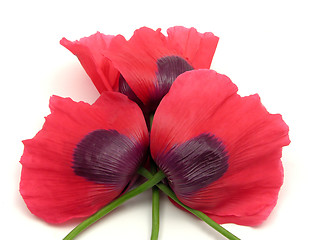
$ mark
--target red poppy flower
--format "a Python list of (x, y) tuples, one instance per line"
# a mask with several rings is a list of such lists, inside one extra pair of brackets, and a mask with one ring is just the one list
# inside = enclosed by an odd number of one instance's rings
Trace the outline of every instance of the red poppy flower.
[(278, 193), (283, 181), (283, 170), (281, 161), (282, 147), (289, 144), (288, 127), (282, 119), (281, 115), (268, 113), (261, 103), (258, 95), (242, 97), (237, 94), (237, 88), (228, 77), (210, 70), (189, 71), (179, 76), (172, 86), (170, 91), (162, 100), (156, 111), (151, 131), (150, 144), (151, 153), (153, 158), (166, 175), (169, 184), (180, 200), (189, 207), (202, 211), (218, 223), (235, 223), (245, 225), (257, 225), (267, 218), (275, 205), (278, 197)]
[[(204, 68), (209, 68), (219, 39), (211, 33), (198, 33), (195, 28), (173, 27), (167, 30), (167, 37), (162, 34), (161, 29), (155, 30), (144, 27), (135, 31), (134, 35), (127, 41), (124, 37), (120, 35), (113, 37), (97, 34), (88, 38), (81, 39), (80, 41), (72, 42), (65, 39), (61, 39), (61, 44), (77, 55), (79, 59), (99, 91), (100, 93), (104, 90), (110, 90), (106, 87), (109, 78), (112, 90), (116, 90), (116, 86), (118, 86), (118, 90), (140, 105), (145, 112), (154, 111), (156, 107), (162, 98), (168, 91), (172, 83), (178, 75), (188, 70)], [(108, 77), (108, 73), (113, 73), (111, 78)], [(100, 77), (103, 76), (102, 84), (100, 84)], [(116, 77), (116, 70), (121, 73)], [(100, 74), (104, 71), (107, 74)]]
[(21, 176), (20, 191), (28, 207), (32, 213), (51, 223), (60, 223), (75, 218), (89, 216), (120, 195), (133, 180), (137, 170), (144, 160), (149, 143), (149, 137), (144, 118), (138, 106), (121, 93), (104, 93), (93, 105), (81, 102), (77, 103), (68, 98), (52, 97), (50, 101), (51, 114), (47, 118), (42, 130), (32, 139), (24, 141), (25, 148), (21, 161), (23, 167)]

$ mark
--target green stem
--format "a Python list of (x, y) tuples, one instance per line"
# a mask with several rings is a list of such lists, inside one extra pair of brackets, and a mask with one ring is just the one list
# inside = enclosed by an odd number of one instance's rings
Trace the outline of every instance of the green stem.
[[(156, 240), (158, 239), (159, 229), (159, 203), (160, 205), (159, 197), (160, 195), (159, 190), (155, 185), (152, 189), (152, 225), (151, 240)], [(150, 165), (152, 174), (154, 174), (157, 172), (157, 168), (155, 164), (151, 158), (150, 159)]]
[[(160, 194), (159, 190), (155, 185), (152, 189), (152, 225), (151, 240), (157, 240), (158, 238), (159, 232), (159, 228), (160, 222), (159, 217), (160, 199), (159, 201)], [(150, 158), (149, 156), (151, 173), (154, 174), (157, 172), (157, 167), (150, 154), (150, 152), (149, 151)], [(153, 122), (154, 114), (151, 114), (149, 117), (149, 124), (150, 130)]]
[(159, 194), (159, 190), (157, 187), (153, 187), (152, 191), (152, 227), (151, 240), (156, 240), (158, 239), (159, 229)]
[[(240, 240), (240, 239), (221, 226), (215, 222), (205, 214), (202, 212), (191, 208), (185, 205), (180, 201), (172, 190), (166, 185), (162, 183), (158, 183), (156, 186), (168, 196), (177, 203), (184, 208), (205, 222), (217, 231), (230, 240)], [(152, 178), (153, 175), (147, 170), (143, 168), (141, 168), (138, 173), (148, 179)]]
[(72, 230), (63, 240), (69, 240), (73, 239), (81, 232), (94, 223), (113, 210), (131, 198), (132, 198), (152, 187), (161, 181), (165, 176), (163, 172), (159, 171), (154, 175), (146, 182), (134, 189), (128, 192), (110, 203), (93, 215), (84, 221)]

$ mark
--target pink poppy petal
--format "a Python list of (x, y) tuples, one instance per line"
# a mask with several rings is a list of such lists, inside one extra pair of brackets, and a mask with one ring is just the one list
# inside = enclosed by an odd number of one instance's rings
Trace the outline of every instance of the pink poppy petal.
[(289, 144), (288, 128), (279, 114), (269, 114), (261, 103), (258, 95), (243, 97), (236, 94), (237, 88), (227, 77), (210, 70), (197, 70), (182, 74), (177, 78), (168, 94), (164, 97), (155, 114), (151, 134), (151, 152), (154, 159), (164, 166), (163, 160), (157, 159), (164, 153), (186, 142), (194, 139), (201, 134), (209, 134), (215, 137), (217, 141), (221, 141), (228, 155), (228, 169), (220, 178), (208, 185), (201, 185), (201, 189), (188, 195), (176, 193), (182, 202), (191, 207), (222, 218), (221, 223), (228, 222), (234, 219), (235, 223), (250, 225), (260, 224), (269, 214), (277, 201), (278, 193), (283, 181), (283, 175), (282, 164), (280, 160), (282, 147)]
[(101, 53), (108, 48), (110, 43), (115, 36), (105, 35), (98, 32), (88, 37), (83, 38), (78, 41), (71, 42), (65, 38), (61, 39), (60, 43), (78, 57), (81, 64), (93, 82), (100, 94), (104, 91), (118, 91), (118, 84), (119, 72), (115, 69), (111, 63), (111, 61), (104, 57)]
[[(101, 95), (101, 103), (91, 105), (81, 102), (77, 103), (68, 98), (52, 97), (50, 101), (51, 114), (47, 118), (42, 130), (32, 139), (24, 141), (25, 149), (21, 159), (22, 169), (20, 191), (30, 211), (39, 217), (50, 223), (60, 223), (70, 219), (89, 216), (121, 194), (130, 182), (144, 159), (143, 154), (148, 148), (148, 133), (144, 119), (139, 107), (125, 96), (119, 93), (106, 93)], [(98, 158), (112, 165), (94, 164)], [(105, 152), (112, 158), (105, 158)], [(92, 141), (100, 136), (100, 141)], [(106, 145), (100, 144), (106, 140)], [(113, 149), (120, 149), (119, 152)], [(91, 163), (87, 161), (93, 159)], [(85, 171), (86, 167), (90, 170)], [(104, 174), (108, 174), (109, 178)]]
[(109, 49), (104, 54), (112, 61), (114, 65), (120, 72), (130, 87), (137, 96), (144, 104), (148, 104), (151, 95), (153, 95), (156, 83), (157, 59), (170, 53), (166, 46), (166, 39), (159, 29), (157, 31), (144, 27), (137, 30), (129, 41), (126, 41), (122, 36), (118, 36), (112, 40)]
[(201, 33), (197, 32), (196, 28), (186, 28), (181, 26), (178, 26), (167, 29), (168, 39), (168, 43), (171, 48), (178, 49), (182, 56), (196, 69), (206, 68), (209, 69), (219, 40), (220, 39), (211, 32)]

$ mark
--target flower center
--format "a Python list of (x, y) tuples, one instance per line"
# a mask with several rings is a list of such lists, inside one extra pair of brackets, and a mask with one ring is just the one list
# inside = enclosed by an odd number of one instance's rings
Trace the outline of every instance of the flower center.
[(83, 177), (88, 180), (101, 184), (112, 185), (123, 188), (127, 185), (137, 170), (144, 159), (145, 153), (145, 147), (135, 141), (132, 140), (126, 136), (121, 134), (114, 130), (96, 130), (88, 134), (79, 142), (74, 150), (73, 159), (73, 165), (72, 167), (76, 175)]
[(192, 194), (201, 189), (206, 187), (218, 179), (227, 171), (228, 165), (228, 156), (223, 143), (214, 136), (210, 134), (202, 134), (180, 145), (176, 145), (166, 152), (158, 155), (156, 161), (159, 165), (160, 169), (166, 174), (171, 187), (177, 195), (186, 196)]

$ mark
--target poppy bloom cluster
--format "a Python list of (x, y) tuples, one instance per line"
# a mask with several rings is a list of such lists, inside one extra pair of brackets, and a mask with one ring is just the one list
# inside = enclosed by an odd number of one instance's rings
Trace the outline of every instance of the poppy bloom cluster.
[[(131, 189), (138, 177), (137, 171), (148, 160), (154, 161), (158, 169), (165, 174), (164, 182), (184, 205), (202, 212), (218, 223), (233, 223), (252, 226), (260, 224), (269, 216), (277, 201), (279, 191), (283, 181), (283, 170), (281, 161), (282, 147), (289, 144), (288, 127), (279, 114), (270, 114), (261, 103), (258, 94), (242, 97), (237, 94), (238, 87), (226, 76), (209, 69), (219, 39), (211, 33), (198, 33), (194, 28), (174, 27), (167, 30), (167, 36), (163, 35), (159, 29), (155, 31), (148, 28), (138, 29), (128, 41), (121, 35), (111, 36), (98, 33), (74, 42), (62, 39), (60, 43), (76, 55), (101, 95), (94, 104), (89, 104), (55, 96), (50, 99), (51, 114), (47, 117), (42, 129), (33, 139), (24, 141), (25, 149), (21, 161), (23, 167), (21, 176), (20, 191), (30, 211), (39, 217), (50, 223), (61, 223), (70, 219), (90, 216)], [(154, 121), (149, 122), (150, 115)]]

